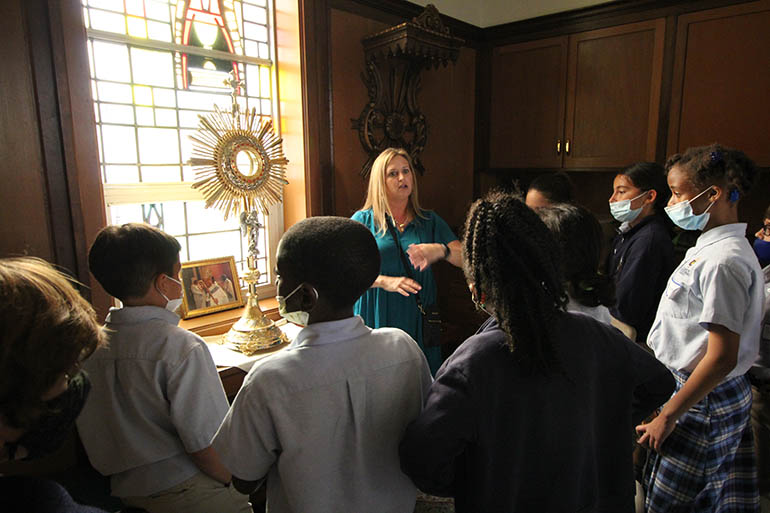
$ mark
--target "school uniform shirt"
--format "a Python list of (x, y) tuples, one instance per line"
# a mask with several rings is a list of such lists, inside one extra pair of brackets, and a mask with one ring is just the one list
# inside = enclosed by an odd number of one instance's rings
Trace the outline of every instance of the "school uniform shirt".
[(760, 334), (760, 338), (759, 357), (752, 371), (757, 378), (766, 383), (770, 383), (770, 264), (763, 269), (765, 302), (764, 307), (764, 317), (762, 323)]
[(190, 478), (200, 471), (188, 454), (207, 448), (227, 411), (228, 403), (214, 363), (206, 345), (200, 337), (177, 326), (180, 317), (166, 309), (153, 306), (141, 306), (110, 309), (105, 326), (109, 339), (108, 345), (96, 351), (84, 364), (93, 386), (83, 410), (77, 421), (78, 430), (92, 466), (102, 474), (111, 477), (112, 496), (145, 496), (165, 490)]
[(572, 298), (568, 296), (568, 303), (565, 309), (569, 312), (585, 314), (595, 319), (608, 325), (611, 325), (611, 316), (608, 308), (604, 305), (600, 305), (593, 307), (583, 305), (579, 303)]
[(609, 309), (611, 316), (636, 329), (638, 342), (644, 343), (654, 320), (657, 308), (668, 278), (674, 268), (674, 255), (672, 241), (665, 221), (656, 214), (643, 219), (636, 225), (626, 231), (620, 231), (613, 241), (611, 250), (607, 260), (607, 273), (614, 279), (616, 287), (616, 304)]
[(301, 330), (287, 349), (255, 364), (248, 374), (213, 443), (225, 466), (240, 480), (256, 481), (267, 476), (267, 505), (270, 513), (359, 512), (405, 512), (414, 510), (416, 488), (399, 467), (398, 445), (407, 424), (419, 414), (431, 380), (426, 360), (416, 343), (403, 331), (392, 328), (370, 329), (358, 315), (347, 319), (313, 324)]
[(409, 426), (400, 447), (402, 467), (423, 492), (455, 496), (456, 512), (627, 513), (634, 512), (634, 481), (631, 445), (632, 427), (670, 396), (675, 384), (671, 373), (643, 348), (629, 340), (616, 329), (580, 313), (562, 313), (553, 321), (555, 332), (553, 343), (558, 364), (548, 375), (534, 371), (511, 353), (503, 331), (492, 317), (447, 359), (431, 386), (423, 413)]
[(745, 236), (747, 224), (735, 223), (712, 228), (700, 235), (694, 247), (688, 250), (683, 261), (675, 270), (669, 279), (648, 338), (648, 344), (660, 361), (670, 368), (685, 373), (691, 373), (706, 353), (710, 324), (718, 324), (740, 335), (737, 365), (725, 379), (745, 374), (757, 359), (764, 300), (764, 278), (757, 259)]

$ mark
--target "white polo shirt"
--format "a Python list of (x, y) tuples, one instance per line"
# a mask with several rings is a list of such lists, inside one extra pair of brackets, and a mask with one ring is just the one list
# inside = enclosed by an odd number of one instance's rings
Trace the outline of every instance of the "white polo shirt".
[(741, 336), (737, 364), (726, 378), (745, 374), (757, 358), (764, 299), (764, 278), (757, 259), (745, 236), (747, 224), (735, 223), (717, 227), (703, 233), (670, 277), (658, 307), (657, 314), (647, 341), (658, 359), (671, 369), (691, 372), (706, 354), (710, 324), (718, 324)]
[(112, 308), (104, 324), (109, 336), (109, 344), (95, 352), (84, 364), (92, 383), (92, 388), (83, 410), (77, 420), (77, 427), (90, 461), (98, 472), (111, 477), (111, 494), (119, 497), (148, 495), (165, 490), (190, 478), (200, 471), (187, 454), (207, 448), (227, 411), (228, 403), (214, 363), (206, 345), (200, 337), (177, 326), (179, 318), (176, 314), (155, 306)]
[(418, 416), (432, 380), (424, 354), (406, 332), (393, 328), (370, 329), (356, 316), (342, 320), (313, 324), (303, 329), (287, 349), (256, 363), (247, 376), (213, 443), (225, 466), (238, 478), (253, 482), (267, 476), (267, 502), (270, 513), (359, 512), (376, 513), (413, 511), (417, 489), (400, 468), (398, 446), (408, 423)]

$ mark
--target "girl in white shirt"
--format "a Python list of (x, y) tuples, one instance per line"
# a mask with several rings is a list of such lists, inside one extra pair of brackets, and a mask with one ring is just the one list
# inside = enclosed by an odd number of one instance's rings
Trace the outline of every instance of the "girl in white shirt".
[(763, 281), (760, 267), (746, 238), (746, 224), (738, 222), (738, 202), (751, 188), (757, 176), (756, 166), (742, 152), (717, 145), (689, 149), (670, 158), (666, 165), (668, 185), (673, 194), (666, 211), (675, 224), (684, 230), (703, 230), (697, 242), (671, 276), (661, 299), (648, 341), (657, 358), (671, 370), (677, 381), (677, 390), (655, 419), (637, 427), (640, 443), (654, 449), (646, 465), (646, 512), (686, 511), (760, 512), (750, 423), (751, 389), (746, 373), (757, 357), (760, 321), (763, 307)]

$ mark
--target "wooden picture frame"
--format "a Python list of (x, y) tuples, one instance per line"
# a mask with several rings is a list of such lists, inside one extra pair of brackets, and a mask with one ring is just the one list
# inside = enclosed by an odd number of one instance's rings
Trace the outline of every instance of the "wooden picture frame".
[(182, 264), (181, 271), (183, 293), (182, 318), (187, 319), (221, 311), (241, 307), (244, 303), (234, 257), (225, 257), (203, 260), (186, 262)]

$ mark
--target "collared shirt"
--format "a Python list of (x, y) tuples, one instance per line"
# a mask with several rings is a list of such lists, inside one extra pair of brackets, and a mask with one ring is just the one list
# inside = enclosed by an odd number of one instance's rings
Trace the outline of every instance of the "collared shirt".
[(83, 364), (93, 383), (92, 391), (76, 424), (91, 463), (102, 474), (111, 476), (112, 494), (116, 496), (144, 496), (167, 489), (193, 476), (199, 470), (188, 455), (208, 447), (228, 408), (227, 400), (214, 363), (204, 342), (200, 337), (177, 326), (179, 316), (155, 305), (110, 309), (105, 327), (109, 335), (109, 344), (96, 352)]
[(369, 329), (359, 316), (346, 319), (313, 324), (303, 329), (287, 349), (256, 363), (247, 376), (213, 443), (225, 466), (241, 480), (255, 481), (267, 476), (267, 503), (271, 513), (302, 512), (405, 512), (414, 509), (416, 490), (410, 479), (401, 472), (397, 446), (408, 423), (418, 416), (432, 379), (425, 358), (416, 343), (403, 331), (393, 328)]
[(713, 228), (701, 234), (694, 247), (688, 250), (683, 261), (670, 277), (657, 311), (656, 318), (648, 338), (648, 344), (659, 360), (672, 369), (691, 372), (706, 354), (710, 324), (718, 324), (741, 336), (737, 364), (726, 379), (745, 374), (757, 358), (764, 299), (764, 279), (756, 257), (745, 236), (747, 224), (735, 223)]
[(760, 374), (764, 379), (770, 382), (770, 264), (763, 269), (765, 301), (764, 308), (765, 312), (760, 333), (760, 347), (759, 352), (760, 356), (755, 366), (764, 368)]

